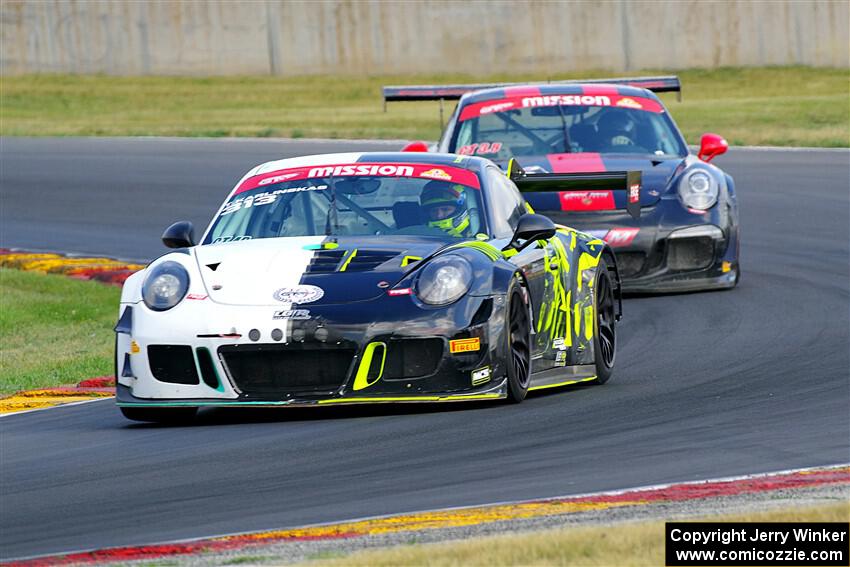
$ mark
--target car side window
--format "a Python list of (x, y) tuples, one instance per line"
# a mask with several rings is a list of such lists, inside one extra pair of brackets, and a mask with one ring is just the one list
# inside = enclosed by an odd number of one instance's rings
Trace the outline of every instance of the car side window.
[(513, 182), (507, 178), (505, 174), (497, 168), (491, 167), (487, 169), (488, 184), (491, 190), (488, 194), (493, 222), (493, 235), (498, 238), (510, 238), (514, 233), (520, 218), (526, 211), (521, 195)]

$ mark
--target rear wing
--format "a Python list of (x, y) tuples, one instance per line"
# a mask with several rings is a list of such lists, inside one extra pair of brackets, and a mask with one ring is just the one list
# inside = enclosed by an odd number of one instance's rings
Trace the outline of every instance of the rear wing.
[(635, 219), (639, 218), (641, 206), (640, 197), (642, 182), (642, 175), (641, 170), (617, 172), (587, 173), (529, 173), (523, 170), (515, 159), (510, 159), (506, 174), (515, 184), (521, 192), (609, 191), (627, 191), (626, 210)]
[(443, 85), (430, 85), (386, 86), (382, 87), (383, 102), (386, 108), (386, 102), (411, 101), (458, 100), (466, 93), (491, 88), (528, 85), (589, 84), (613, 84), (643, 88), (655, 92), (676, 92), (681, 100), (681, 85), (678, 76), (657, 76), (651, 77), (618, 78), (556, 81), (533, 83), (490, 83)]

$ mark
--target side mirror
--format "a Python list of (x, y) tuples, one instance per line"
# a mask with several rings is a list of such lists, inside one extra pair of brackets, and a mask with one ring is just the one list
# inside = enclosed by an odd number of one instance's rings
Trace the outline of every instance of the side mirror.
[(428, 146), (425, 142), (421, 141), (415, 141), (409, 143), (403, 147), (402, 152), (428, 152)]
[[(520, 251), (530, 244), (538, 240), (550, 238), (555, 235), (556, 228), (552, 220), (542, 215), (534, 214), (525, 214), (520, 217), (517, 227), (510, 243), (502, 249), (504, 251), (510, 249), (514, 249)], [(519, 241), (524, 241), (521, 245)]]
[(707, 133), (702, 136), (698, 158), (705, 162), (709, 162), (715, 157), (724, 153), (728, 150), (728, 144), (726, 140), (717, 134)]
[(169, 248), (181, 248), (194, 246), (194, 228), (192, 223), (188, 221), (180, 221), (173, 224), (166, 229), (162, 235), (162, 240), (165, 246)]

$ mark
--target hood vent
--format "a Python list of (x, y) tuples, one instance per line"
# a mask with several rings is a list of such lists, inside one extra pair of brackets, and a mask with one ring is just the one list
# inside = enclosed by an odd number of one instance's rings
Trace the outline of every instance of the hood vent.
[(346, 268), (347, 272), (360, 271), (369, 271), (375, 269), (382, 264), (394, 258), (400, 254), (396, 251), (366, 250), (357, 250), (355, 255), (350, 259)]
[(335, 249), (337, 250), (320, 250), (315, 252), (313, 257), (305, 270), (308, 273), (331, 273), (336, 271), (339, 264), (345, 254), (344, 250)]
[(316, 251), (305, 271), (309, 273), (331, 273), (339, 271), (352, 272), (372, 271), (382, 264), (398, 256), (398, 251), (358, 249), (349, 252), (345, 250), (337, 249), (335, 250), (322, 250)]

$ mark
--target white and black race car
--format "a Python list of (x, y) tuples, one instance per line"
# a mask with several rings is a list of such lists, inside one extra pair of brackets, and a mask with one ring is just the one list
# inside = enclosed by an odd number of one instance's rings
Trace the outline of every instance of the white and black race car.
[(529, 390), (610, 379), (615, 362), (616, 324), (621, 315), (620, 280), (612, 252), (603, 241), (533, 214), (515, 185), (495, 163), (479, 157), (415, 153), (360, 153), (313, 156), (270, 162), (254, 168), (233, 188), (197, 244), (190, 222), (177, 222), (166, 230), (162, 240), (172, 250), (127, 279), (122, 292), (116, 343), (117, 404), (128, 419), (147, 421), (185, 420), (203, 406), (276, 406), (387, 402), (433, 402), (496, 399), (523, 400)]

